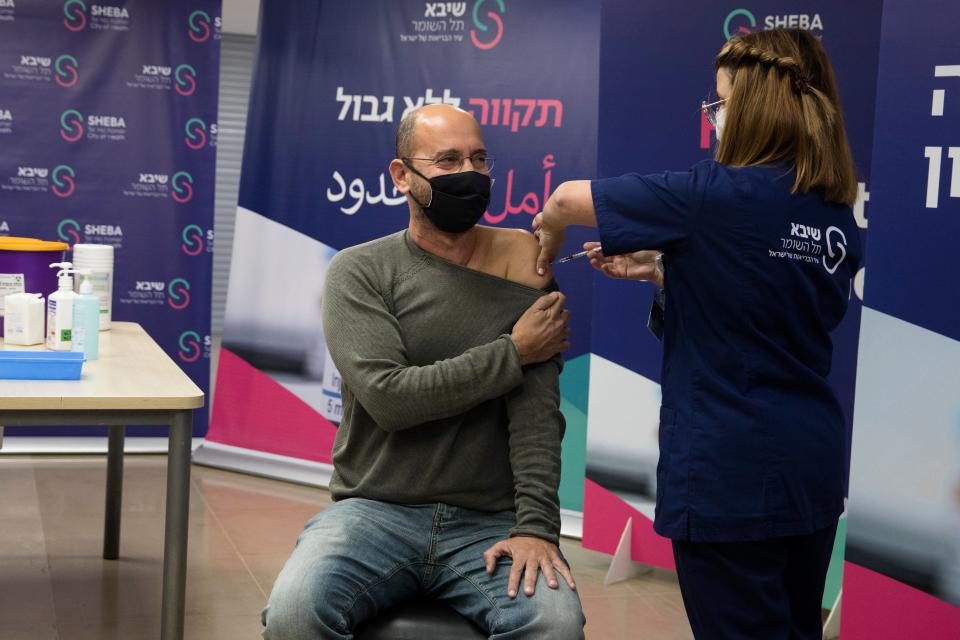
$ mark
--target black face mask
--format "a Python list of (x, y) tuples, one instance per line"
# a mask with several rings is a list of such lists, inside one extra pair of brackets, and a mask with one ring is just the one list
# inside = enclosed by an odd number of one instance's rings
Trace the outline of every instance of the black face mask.
[(440, 175), (429, 179), (405, 161), (406, 166), (416, 174), (429, 182), (432, 190), (431, 202), (423, 204), (411, 192), (411, 196), (420, 207), (432, 224), (442, 231), (449, 233), (463, 233), (477, 224), (489, 205), (491, 181), (490, 176), (474, 171), (469, 171)]

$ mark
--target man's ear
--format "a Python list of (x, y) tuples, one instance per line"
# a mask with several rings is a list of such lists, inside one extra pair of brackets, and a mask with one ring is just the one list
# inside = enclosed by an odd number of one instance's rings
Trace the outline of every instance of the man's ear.
[(393, 183), (398, 191), (403, 194), (407, 194), (410, 190), (410, 186), (408, 178), (409, 174), (408, 169), (401, 159), (393, 159), (389, 166), (389, 170)]

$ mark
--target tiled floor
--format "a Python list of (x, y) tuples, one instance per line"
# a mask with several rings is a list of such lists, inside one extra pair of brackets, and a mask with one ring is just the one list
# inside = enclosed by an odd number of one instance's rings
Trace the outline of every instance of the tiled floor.
[[(105, 477), (104, 458), (97, 456), (70, 457), (0, 456), (0, 637), (4, 640), (133, 640), (158, 638), (166, 459), (162, 456), (126, 456), (120, 561), (101, 560)], [(259, 613), (304, 521), (330, 503), (327, 491), (214, 469), (194, 466), (192, 474), (185, 637), (200, 640), (260, 638)], [(609, 557), (583, 549), (577, 541), (563, 540), (562, 549), (573, 566), (588, 621), (587, 638), (601, 640), (640, 638), (653, 640), (691, 638), (675, 577), (661, 570), (605, 588), (602, 583)]]

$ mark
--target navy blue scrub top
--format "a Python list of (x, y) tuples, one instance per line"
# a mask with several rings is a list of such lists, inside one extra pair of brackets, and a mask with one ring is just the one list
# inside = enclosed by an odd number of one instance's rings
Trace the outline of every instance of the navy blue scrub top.
[(858, 231), (850, 206), (825, 202), (817, 192), (790, 194), (796, 175), (784, 165), (731, 168), (711, 160), (698, 163), (690, 171), (641, 176), (636, 174), (592, 181), (592, 193), (604, 254), (613, 255), (654, 248), (664, 252), (666, 300), (655, 531), (668, 538), (704, 542), (744, 541), (810, 533), (835, 523), (843, 509), (845, 419), (827, 379), (833, 354), (830, 334), (846, 311), (861, 256)]

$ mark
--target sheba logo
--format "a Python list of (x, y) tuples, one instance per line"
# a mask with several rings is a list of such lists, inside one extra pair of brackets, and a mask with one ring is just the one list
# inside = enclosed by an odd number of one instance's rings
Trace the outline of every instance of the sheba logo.
[(822, 256), (822, 263), (826, 271), (831, 274), (835, 273), (846, 257), (846, 248), (847, 240), (843, 231), (836, 227), (830, 226), (826, 231), (827, 255)]
[(193, 196), (193, 179), (191, 173), (184, 171), (179, 171), (173, 175), (172, 182), (173, 190), (172, 197), (175, 202), (182, 204), (186, 203), (192, 200)]
[(91, 5), (90, 12), (92, 16), (100, 17), (115, 18), (129, 19), (129, 13), (125, 8), (113, 6)]
[[(805, 30), (823, 30), (823, 22), (819, 14), (783, 14), (781, 15), (768, 15), (763, 18), (763, 29), (768, 30), (778, 28), (797, 28)], [(724, 35), (728, 40), (733, 37), (740, 36), (754, 32), (758, 26), (758, 20), (751, 10), (743, 8), (738, 8), (727, 14), (723, 26)]]
[(139, 184), (155, 184), (166, 185), (169, 181), (169, 175), (165, 174), (140, 173), (139, 176)]
[(190, 304), (190, 284), (185, 278), (175, 278), (169, 282), (167, 289), (167, 301), (170, 306), (176, 310), (180, 311), (186, 309)]
[(203, 229), (199, 226), (195, 224), (189, 224), (182, 230), (182, 248), (183, 252), (190, 256), (196, 256), (201, 254), (204, 249), (204, 236)]
[[(488, 50), (497, 46), (504, 34), (504, 24), (501, 16), (506, 13), (506, 8), (503, 0), (494, 0), (498, 11), (488, 10), (485, 17), (491, 21), (496, 28), (496, 33), (491, 36), (489, 26), (479, 17), (479, 9), (486, 0), (477, 0), (473, 7), (471, 15), (475, 28), (470, 31), (471, 40), (474, 46), (482, 50)], [(455, 15), (462, 15), (462, 3), (446, 3), (451, 6), (451, 12)]]
[(0, 8), (7, 9), (15, 9), (15, 4), (14, 0), (0, 0)]
[(79, 79), (79, 63), (75, 57), (69, 54), (63, 54), (56, 59), (54, 66), (56, 76), (55, 80), (60, 87), (70, 88), (76, 85)]
[(466, 2), (431, 2), (425, 4), (425, 17), (431, 17), (442, 18), (450, 16), (460, 18), (466, 13)]
[(61, 114), (60, 121), (61, 127), (60, 134), (63, 139), (69, 142), (76, 142), (82, 138), (84, 133), (84, 128), (82, 124), (83, 117), (81, 113), (73, 108), (65, 111)]
[(149, 65), (142, 65), (142, 75), (157, 76), (169, 77), (172, 73), (172, 67), (167, 66)]
[(818, 242), (821, 238), (821, 229), (807, 225), (803, 225), (796, 223), (791, 223), (791, 236), (806, 239), (811, 239)]
[(121, 128), (126, 128), (125, 119), (122, 117), (96, 115), (92, 115), (87, 118), (87, 126), (96, 127)]
[(101, 236), (122, 237), (123, 235), (122, 228), (118, 225), (101, 224), (99, 225), (88, 224), (84, 226), (84, 231), (87, 236)]
[(51, 190), (56, 196), (63, 198), (69, 197), (74, 193), (76, 185), (75, 181), (76, 173), (74, 169), (69, 165), (59, 165), (53, 168), (51, 176), (53, 183)]
[(26, 55), (21, 55), (20, 60), (20, 65), (23, 66), (47, 68), (51, 66), (53, 60), (49, 57), (45, 57)]
[(22, 167), (18, 167), (18, 172), (16, 176), (26, 178), (47, 178), (49, 175), (49, 169), (45, 168)]
[(11, 111), (2, 109), (0, 109), (0, 121), (11, 121), (13, 120), (12, 116)]
[(157, 292), (163, 292), (166, 288), (166, 283), (162, 281), (136, 281), (136, 291)]
[(64, 241), (73, 244), (81, 243), (81, 237), (79, 232), (80, 226), (76, 220), (68, 218), (60, 221), (57, 228), (59, 238)]
[(199, 43), (206, 42), (212, 36), (211, 25), (211, 21), (215, 30), (219, 31), (222, 27), (222, 19), (218, 16), (211, 19), (210, 15), (206, 12), (201, 10), (196, 10), (188, 17), (188, 36), (195, 42)]
[[(189, 363), (194, 362), (199, 359), (203, 352), (200, 342), (201, 338), (197, 332), (188, 330), (181, 334), (179, 340), (179, 357), (184, 361)], [(203, 341), (205, 345), (209, 345), (209, 336), (206, 336)]]
[(63, 22), (65, 27), (69, 30), (75, 32), (82, 31), (87, 25), (88, 20), (87, 15), (88, 9), (83, 0), (67, 0), (64, 4), (63, 10), (65, 17)]
[(784, 15), (767, 15), (764, 20), (764, 25), (766, 29), (784, 28), (797, 28), (805, 30), (823, 30), (823, 23), (819, 14), (788, 14)]
[(197, 87), (197, 72), (191, 65), (185, 64), (180, 64), (175, 71), (175, 78), (176, 84), (175, 89), (178, 94), (184, 96), (189, 96), (193, 94)]
[[(185, 142), (188, 147), (193, 150), (198, 150), (204, 147), (207, 142), (207, 127), (205, 123), (202, 119), (194, 117), (189, 119), (185, 125)], [(216, 126), (214, 123), (211, 127), (211, 131), (215, 136), (216, 130)]]

